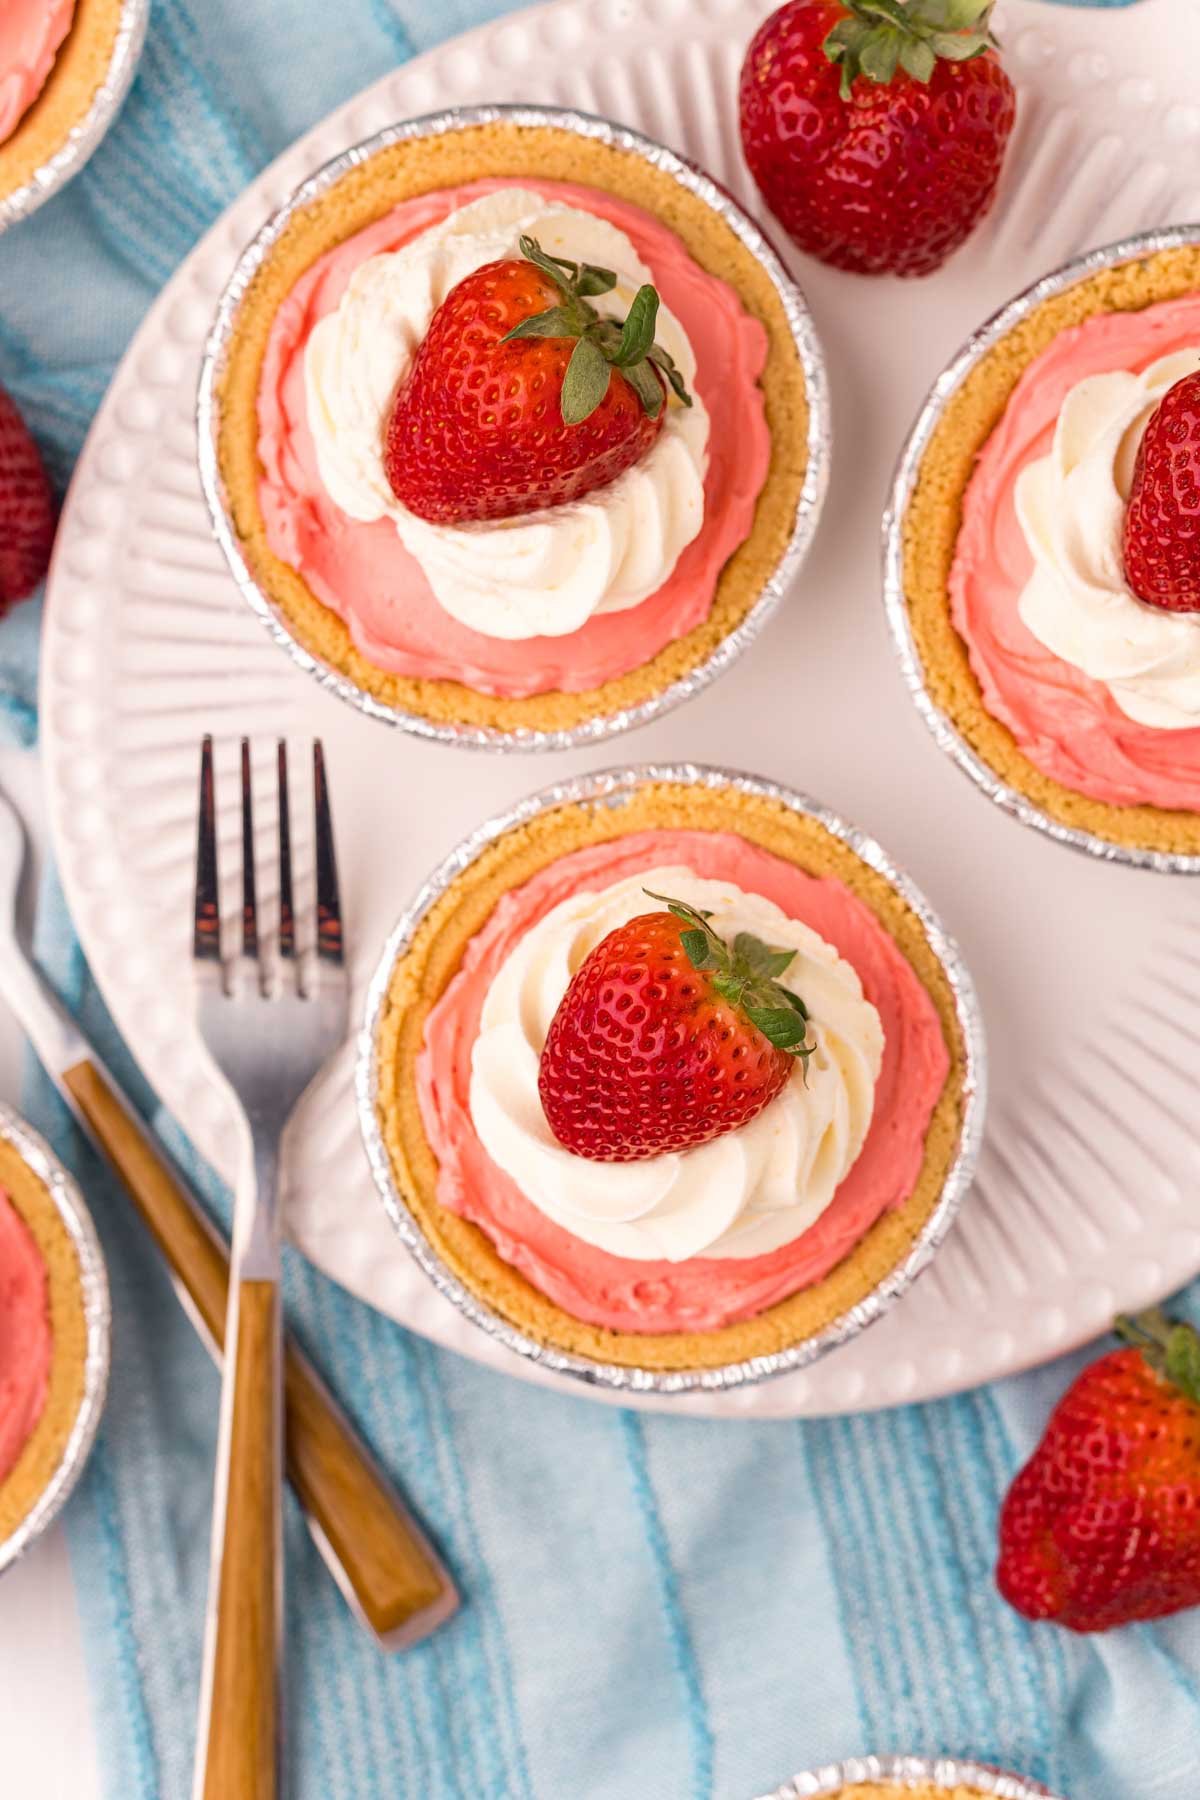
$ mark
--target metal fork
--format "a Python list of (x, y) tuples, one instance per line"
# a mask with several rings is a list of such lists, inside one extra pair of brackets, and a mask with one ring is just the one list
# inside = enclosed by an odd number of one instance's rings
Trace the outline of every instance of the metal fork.
[(283, 1589), (281, 1526), (282, 1428), (279, 1154), (281, 1134), (299, 1099), (347, 1034), (348, 990), (333, 836), (322, 746), (314, 743), (316, 981), (306, 975), (297, 954), (286, 744), (277, 746), (279, 913), (277, 956), (269, 959), (260, 925), (255, 865), (250, 743), (241, 742), (242, 896), (239, 955), (227, 961), (222, 954), (212, 738), (202, 747), (193, 944), (199, 1030), (215, 1064), (243, 1105), (250, 1153), (236, 1193), (226, 1356), (214, 1507), (212, 1551), (194, 1800), (271, 1800), (281, 1789), (280, 1671)]

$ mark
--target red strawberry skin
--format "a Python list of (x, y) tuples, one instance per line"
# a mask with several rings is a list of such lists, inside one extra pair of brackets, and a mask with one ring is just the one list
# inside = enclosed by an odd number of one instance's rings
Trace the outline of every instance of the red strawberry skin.
[(1041, 1444), (1010, 1490), (1001, 1512), (998, 1587), (1010, 1604), (1030, 1620), (1053, 1620), (1076, 1632), (1095, 1632), (1200, 1605), (1200, 1406), (1153, 1370), (1140, 1350), (1131, 1347), (1108, 1354), (1083, 1371), (1054, 1411)]
[(776, 1048), (692, 966), (680, 940), (686, 926), (668, 913), (647, 913), (614, 930), (594, 948), (574, 976), (552, 1022), (540, 1063), (538, 1092), (554, 1137), (576, 1154), (596, 1161), (633, 1161), (691, 1148), (748, 1123), (782, 1090), (795, 1065), (794, 1058)]
[(0, 616), (37, 587), (48, 566), (55, 528), (55, 509), (52, 491), (36, 446), (10, 396), (0, 388)]
[(572, 502), (608, 484), (643, 457), (663, 426), (666, 406), (652, 420), (620, 371), (614, 369), (605, 399), (583, 423), (565, 425), (560, 410), (562, 383), (576, 342), (570, 338), (522, 338), (499, 342), (520, 321), (558, 305), (562, 293), (530, 262), (508, 258), (485, 266), (460, 282), (439, 307), (395, 401), (386, 432), (384, 468), (396, 498), (419, 518), (445, 524), (501, 519)]
[(939, 59), (927, 85), (900, 71), (885, 85), (860, 77), (846, 100), (839, 95), (840, 73), (821, 48), (831, 28), (847, 15), (837, 0), (792, 0), (766, 20), (751, 42), (740, 76), (740, 121), (744, 155), (765, 201), (801, 250), (839, 268), (861, 273), (921, 276), (930, 273), (963, 243), (991, 206), (1017, 107), (1012, 83), (992, 50), (963, 63)]
[(1176, 612), (1200, 612), (1200, 372), (1182, 378), (1169, 389), (1150, 418), (1137, 453), (1123, 531), (1124, 576), (1131, 590), (1145, 603)]

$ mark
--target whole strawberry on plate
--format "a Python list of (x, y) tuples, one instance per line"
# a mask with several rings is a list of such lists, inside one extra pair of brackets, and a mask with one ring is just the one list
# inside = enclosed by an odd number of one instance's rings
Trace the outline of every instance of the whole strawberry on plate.
[(0, 617), (19, 601), (31, 594), (47, 571), (55, 529), (55, 510), (52, 491), (36, 446), (11, 397), (0, 388)]
[(1095, 1632), (1200, 1605), (1200, 1335), (1153, 1312), (1116, 1325), (1127, 1345), (1086, 1367), (1055, 1409), (1039, 1447), (1016, 1479), (1002, 1507), (997, 1581), (1003, 1596), (1028, 1619), (1054, 1621), (1077, 1632)]
[(1169, 388), (1150, 417), (1138, 449), (1123, 529), (1124, 572), (1129, 587), (1143, 602), (1172, 612), (1200, 613), (1200, 371), (1184, 377)]
[(654, 341), (660, 296), (648, 283), (639, 289), (623, 322), (601, 314), (590, 302), (617, 285), (613, 271), (552, 258), (530, 237), (520, 239), (521, 256), (489, 263), (458, 282), (440, 305), (394, 400), (386, 431), (384, 467), (394, 494), (411, 513), (444, 525), (501, 519), (573, 502), (615, 480), (644, 456), (662, 428), (669, 391), (690, 406), (689, 392), (668, 353)]
[(1015, 91), (997, 56), (990, 25), (991, 0), (792, 0), (766, 20), (750, 44), (740, 76), (740, 123), (745, 159), (768, 205), (801, 250), (844, 270), (918, 277), (934, 271), (966, 239), (991, 206), (1015, 115)]
[(623, 1162), (686, 1150), (747, 1124), (778, 1095), (800, 1061), (805, 1065), (815, 1046), (808, 1041), (808, 1015), (802, 1000), (778, 982), (796, 953), (768, 947), (750, 933), (740, 933), (729, 947), (711, 927), (708, 916), (681, 902), (649, 893), (669, 910), (643, 914), (610, 932), (588, 955), (572, 979), (550, 1025), (539, 1066), (539, 1094), (551, 1131), (567, 1149), (590, 1160)]

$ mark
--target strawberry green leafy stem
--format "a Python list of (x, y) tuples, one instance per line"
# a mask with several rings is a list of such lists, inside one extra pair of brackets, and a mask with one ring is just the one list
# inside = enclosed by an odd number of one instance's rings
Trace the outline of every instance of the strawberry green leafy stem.
[(637, 394), (648, 417), (656, 420), (664, 402), (663, 384), (653, 370), (658, 369), (682, 405), (691, 406), (693, 400), (672, 358), (654, 339), (660, 297), (649, 283), (638, 289), (624, 323), (599, 315), (589, 299), (612, 290), (616, 283), (615, 272), (547, 254), (533, 237), (522, 236), (519, 241), (521, 255), (555, 283), (563, 297), (555, 307), (521, 321), (500, 342), (521, 338), (564, 337), (577, 340), (563, 380), (560, 409), (564, 423), (577, 425), (591, 415), (605, 399), (614, 367), (620, 370)]
[(669, 897), (642, 890), (688, 926), (679, 939), (693, 969), (710, 974), (713, 988), (725, 999), (738, 1008), (774, 1047), (802, 1059), (805, 1069), (817, 1045), (807, 1042), (809, 1015), (802, 999), (776, 980), (791, 965), (797, 952), (771, 948), (749, 932), (738, 932), (731, 949), (709, 924), (710, 915)]
[(1156, 1307), (1133, 1317), (1122, 1315), (1114, 1323), (1115, 1333), (1126, 1343), (1140, 1350), (1157, 1374), (1169, 1381), (1193, 1402), (1200, 1404), (1200, 1334), (1190, 1325), (1172, 1320)]
[(890, 84), (899, 67), (918, 82), (929, 83), (938, 60), (968, 61), (999, 45), (989, 26), (993, 0), (888, 0), (842, 0), (847, 14), (832, 29), (823, 43), (824, 55), (841, 69), (840, 93), (843, 100), (850, 99), (854, 81), (860, 74), (877, 84)]

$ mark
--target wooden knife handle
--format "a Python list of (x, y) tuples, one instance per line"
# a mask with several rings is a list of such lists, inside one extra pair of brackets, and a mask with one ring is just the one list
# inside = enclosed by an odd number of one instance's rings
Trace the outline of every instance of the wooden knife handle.
[(275, 1281), (244, 1281), (239, 1284), (234, 1348), (233, 1391), (226, 1441), (223, 1531), (216, 1615), (212, 1623), (212, 1665), (205, 1745), (200, 1746), (204, 1772), (203, 1800), (274, 1800), (279, 1791), (279, 1654), (283, 1591), (283, 1572), (279, 1506), (282, 1446), (279, 1406), (280, 1296)]
[[(286, 1344), (284, 1372), (288, 1476), (317, 1531), (318, 1545), (376, 1633), (403, 1648), (410, 1624), (414, 1640), (457, 1609), (457, 1597), (453, 1585), (387, 1479), (307, 1359), (290, 1339)], [(217, 1230), (186, 1191), (102, 1071), (88, 1059), (66, 1071), (63, 1082), (123, 1180), (143, 1220), (214, 1344), (223, 1350), (229, 1278), (228, 1252)]]

